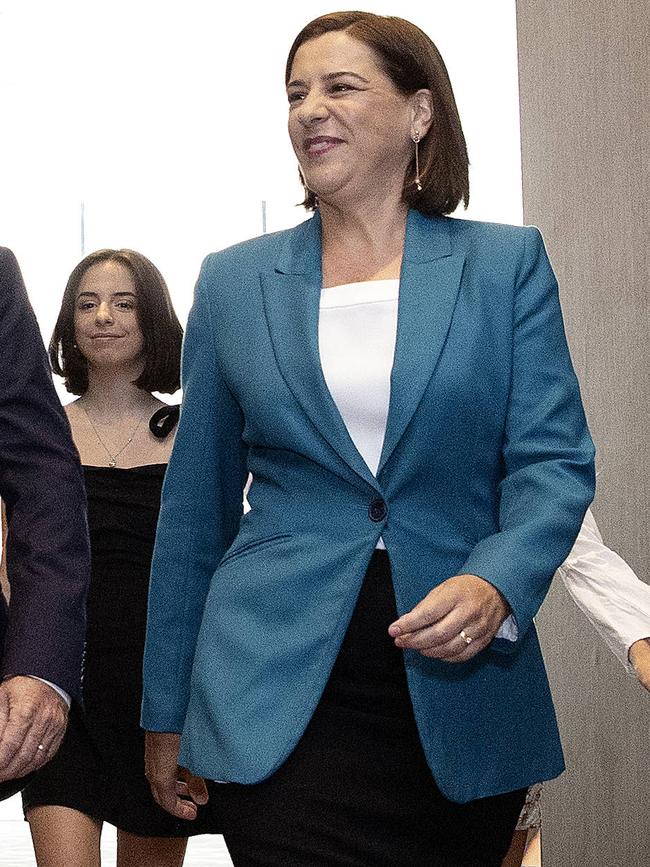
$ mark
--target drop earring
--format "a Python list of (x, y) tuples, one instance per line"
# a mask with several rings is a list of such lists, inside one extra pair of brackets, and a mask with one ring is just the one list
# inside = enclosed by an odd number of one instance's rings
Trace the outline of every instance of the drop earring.
[(422, 186), (420, 177), (419, 166), (419, 148), (420, 134), (417, 130), (413, 132), (412, 137), (415, 147), (415, 185), (418, 191), (422, 191)]

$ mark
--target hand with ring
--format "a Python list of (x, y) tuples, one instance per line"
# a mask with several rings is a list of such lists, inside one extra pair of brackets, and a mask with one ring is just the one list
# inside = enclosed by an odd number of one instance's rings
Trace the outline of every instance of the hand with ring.
[(398, 648), (419, 651), (422, 655), (455, 663), (468, 661), (489, 644), (510, 612), (509, 604), (493, 585), (476, 575), (464, 574), (451, 577), (430, 591), (425, 598), (410, 611), (397, 619), (387, 630)]
[(0, 782), (21, 777), (41, 767), (54, 756), (62, 740), (67, 724), (68, 708), (61, 696), (49, 685), (35, 678), (17, 675), (6, 679), (0, 685)]

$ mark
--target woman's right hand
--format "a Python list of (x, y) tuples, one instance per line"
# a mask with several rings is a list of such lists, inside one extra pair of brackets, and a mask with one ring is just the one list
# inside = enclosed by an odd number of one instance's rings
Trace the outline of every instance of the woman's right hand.
[(629, 659), (633, 666), (637, 675), (639, 681), (646, 690), (650, 691), (650, 637), (636, 641), (629, 650)]
[(154, 799), (162, 808), (179, 819), (194, 820), (197, 815), (197, 805), (202, 805), (208, 802), (207, 788), (203, 778), (192, 774), (186, 769), (178, 766), (178, 757), (180, 745), (180, 734), (175, 733), (146, 731), (145, 736), (145, 776), (149, 782)]

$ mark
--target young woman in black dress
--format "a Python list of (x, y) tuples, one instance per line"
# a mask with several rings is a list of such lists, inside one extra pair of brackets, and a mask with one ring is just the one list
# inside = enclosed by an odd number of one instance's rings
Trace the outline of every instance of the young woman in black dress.
[(156, 399), (151, 392), (175, 393), (179, 386), (179, 364), (182, 330), (173, 309), (165, 282), (156, 267), (142, 255), (129, 250), (101, 250), (86, 257), (70, 275), (50, 347), (53, 370), (65, 378), (67, 390), (80, 397), (66, 408), (84, 469), (92, 553), (92, 577), (87, 609), (88, 625), (84, 668), (83, 711), (73, 705), (68, 731), (59, 753), (24, 791), (24, 804), (39, 867), (99, 867), (101, 826), (104, 820), (118, 827), (117, 867), (176, 867), (183, 862), (188, 835), (209, 831), (205, 807), (193, 823), (175, 819), (155, 804), (144, 776), (144, 738), (140, 728), (141, 676), (149, 573), (163, 478), (172, 445), (179, 410)]

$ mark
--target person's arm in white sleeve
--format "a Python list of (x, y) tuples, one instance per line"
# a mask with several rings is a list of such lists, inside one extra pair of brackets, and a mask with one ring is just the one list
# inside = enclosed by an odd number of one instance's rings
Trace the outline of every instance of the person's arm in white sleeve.
[(557, 571), (572, 598), (616, 656), (631, 674), (637, 674), (629, 658), (629, 652), (634, 642), (650, 637), (650, 587), (637, 577), (629, 565), (617, 554), (604, 544), (592, 513), (589, 509), (570, 554)]

